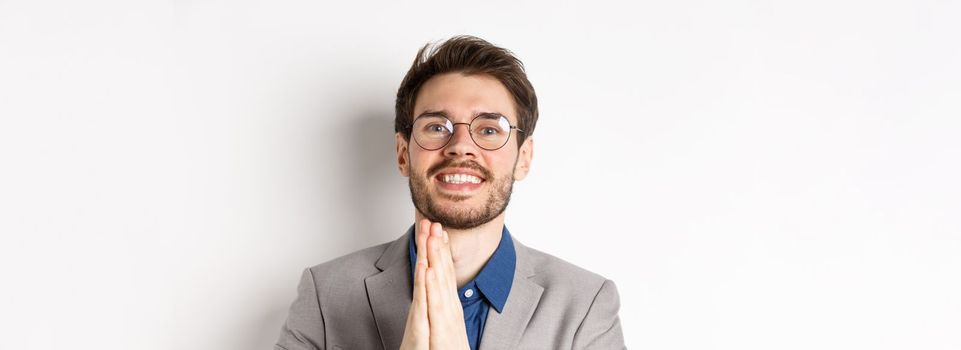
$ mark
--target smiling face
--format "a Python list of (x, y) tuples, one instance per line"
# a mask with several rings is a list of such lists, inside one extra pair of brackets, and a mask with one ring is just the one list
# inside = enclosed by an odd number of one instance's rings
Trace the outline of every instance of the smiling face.
[[(470, 137), (467, 125), (457, 124), (450, 140), (445, 146), (437, 150), (429, 151), (397, 134), (397, 158), (401, 173), (409, 178), (412, 199), (417, 210), (428, 219), (454, 229), (468, 229), (487, 223), (501, 215), (508, 204), (514, 181), (523, 179), (528, 173), (532, 155), (533, 141), (529, 137), (520, 148), (517, 144), (517, 131), (513, 131), (507, 144), (497, 150), (489, 151), (478, 147)], [(517, 125), (516, 108), (511, 94), (497, 79), (486, 75), (466, 75), (459, 73), (447, 73), (430, 78), (419, 90), (412, 115), (419, 116), (425, 113), (443, 114), (454, 123), (470, 123), (476, 116), (488, 113), (504, 115), (512, 125)]]

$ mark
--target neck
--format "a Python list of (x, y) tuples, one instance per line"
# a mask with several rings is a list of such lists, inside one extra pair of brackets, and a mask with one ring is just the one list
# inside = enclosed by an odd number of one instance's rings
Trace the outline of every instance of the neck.
[[(500, 241), (504, 222), (504, 213), (502, 213), (490, 221), (474, 228), (462, 230), (443, 228), (449, 233), (451, 251), (457, 282), (458, 289), (475, 278), (497, 248)], [(419, 222), (425, 217), (419, 212), (415, 210), (415, 222)]]

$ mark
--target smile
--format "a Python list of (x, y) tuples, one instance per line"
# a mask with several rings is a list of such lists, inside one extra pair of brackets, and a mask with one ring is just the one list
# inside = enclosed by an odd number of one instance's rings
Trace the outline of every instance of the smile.
[(482, 182), (482, 180), (475, 176), (467, 174), (444, 174), (439, 177), (442, 182), (453, 184), (462, 184), (467, 183), (478, 184)]

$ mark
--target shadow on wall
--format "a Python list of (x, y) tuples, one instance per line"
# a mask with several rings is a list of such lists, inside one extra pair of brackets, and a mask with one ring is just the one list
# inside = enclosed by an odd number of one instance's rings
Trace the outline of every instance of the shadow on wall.
[(352, 170), (340, 196), (350, 204), (349, 217), (350, 222), (356, 223), (357, 232), (352, 233), (352, 244), (356, 247), (361, 248), (394, 240), (404, 233), (412, 221), (412, 204), (410, 204), (407, 178), (400, 175), (397, 165), (395, 136), (393, 129), (393, 112), (368, 112), (350, 125), (356, 126), (346, 131), (351, 137), (353, 144), (351, 152), (356, 158), (350, 165)]
[[(336, 182), (326, 187), (331, 193), (318, 193), (322, 201), (328, 201), (335, 212), (325, 214), (331, 222), (320, 223), (323, 236), (319, 242), (334, 245), (326, 247), (322, 260), (310, 263), (319, 263), (370, 246), (394, 240), (406, 231), (412, 221), (412, 211), (406, 179), (399, 174), (396, 163), (395, 138), (393, 130), (393, 111), (368, 111), (359, 113), (345, 123), (339, 123), (335, 130), (317, 130), (318, 137), (325, 139), (324, 147), (333, 147), (325, 154), (326, 159), (308, 161), (321, 164), (318, 171), (331, 172)], [(286, 318), (291, 300), (286, 295), (282, 298), (276, 296), (264, 299), (278, 299), (258, 306), (261, 310), (238, 333), (244, 342), (233, 340), (229, 342), (238, 345), (232, 348), (247, 350), (259, 350), (272, 347), (280, 333), (281, 327)], [(294, 285), (269, 288), (275, 291), (289, 291)]]

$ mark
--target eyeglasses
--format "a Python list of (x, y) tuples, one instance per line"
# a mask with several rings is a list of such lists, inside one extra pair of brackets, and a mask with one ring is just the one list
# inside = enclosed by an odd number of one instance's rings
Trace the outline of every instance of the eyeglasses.
[(472, 140), (479, 147), (485, 150), (492, 151), (499, 149), (506, 145), (510, 137), (511, 130), (515, 129), (519, 132), (524, 132), (516, 126), (509, 125), (509, 121), (505, 116), (494, 113), (484, 113), (477, 116), (469, 123), (453, 123), (445, 116), (438, 114), (425, 114), (418, 117), (414, 120), (411, 134), (416, 143), (425, 150), (431, 151), (441, 149), (448, 144), (455, 130), (455, 126), (460, 124), (468, 125), (468, 130)]

